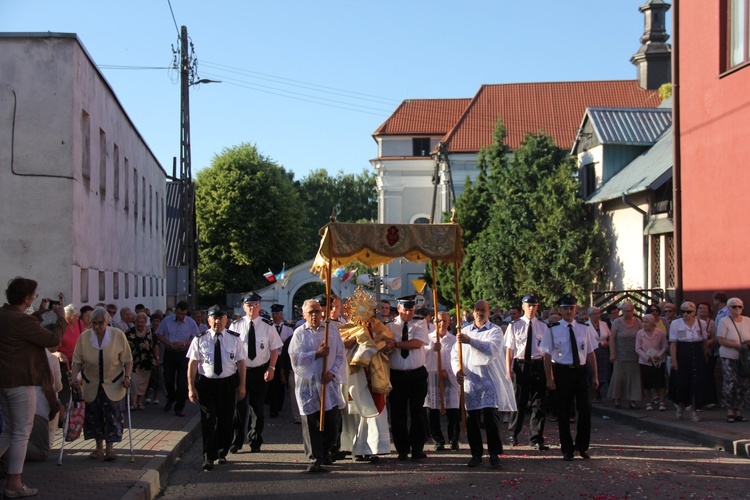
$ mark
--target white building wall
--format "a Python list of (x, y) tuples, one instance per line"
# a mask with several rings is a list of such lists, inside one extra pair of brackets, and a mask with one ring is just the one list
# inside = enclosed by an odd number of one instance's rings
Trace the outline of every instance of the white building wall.
[[(164, 279), (165, 273), (164, 221), (165, 173), (129, 119), (106, 82), (96, 69), (75, 36), (30, 36), (21, 38), (0, 37), (0, 123), (3, 141), (13, 132), (14, 169), (18, 171), (44, 173), (67, 178), (23, 177), (11, 174), (6, 144), (0, 144), (0, 203), (4, 213), (15, 212), (18, 218), (0, 227), (0, 242), (4, 257), (0, 269), (0, 280), (17, 275), (32, 277), (40, 282), (40, 295), (54, 297), (63, 292), (66, 301), (78, 305), (110, 302), (131, 307), (140, 302), (153, 309), (165, 307)], [(138, 171), (138, 220), (135, 216), (134, 169)], [(14, 94), (15, 125), (9, 111)], [(84, 158), (88, 158), (88, 176), (84, 176)], [(146, 288), (143, 294), (143, 277), (146, 277)]]
[[(648, 254), (644, 255), (644, 215), (633, 208), (624, 204), (619, 200), (612, 200), (602, 205), (602, 221), (604, 225), (609, 226), (613, 237), (611, 241), (611, 257), (608, 264), (608, 275), (611, 287), (615, 289), (631, 289), (648, 288), (649, 284), (644, 281), (648, 262)], [(647, 198), (644, 194), (627, 197), (632, 202), (642, 210), (646, 211), (648, 207)]]

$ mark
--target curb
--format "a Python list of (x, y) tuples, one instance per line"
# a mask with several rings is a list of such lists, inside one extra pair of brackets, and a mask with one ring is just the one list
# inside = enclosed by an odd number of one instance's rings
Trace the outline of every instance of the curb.
[(157, 453), (155, 457), (150, 460), (143, 469), (143, 473), (125, 495), (121, 496), (122, 500), (150, 500), (155, 498), (166, 485), (169, 470), (174, 466), (182, 452), (187, 448), (200, 436), (200, 414), (198, 413), (190, 418), (179, 432), (181, 436), (171, 440), (165, 444), (162, 450)]
[(652, 419), (647, 416), (636, 414), (629, 414), (594, 406), (592, 410), (592, 416), (607, 417), (613, 420), (640, 428), (647, 431), (666, 435), (711, 448), (726, 452), (739, 457), (750, 458), (750, 440), (745, 438), (735, 440), (728, 436), (723, 436), (708, 432), (706, 428), (697, 428), (692, 426), (682, 425), (678, 420), (668, 423)]

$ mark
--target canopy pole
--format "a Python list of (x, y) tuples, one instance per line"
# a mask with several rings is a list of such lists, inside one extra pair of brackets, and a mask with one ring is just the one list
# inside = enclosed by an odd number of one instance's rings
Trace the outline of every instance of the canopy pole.
[[(439, 387), (440, 403), (440, 411), (442, 415), (446, 415), (445, 402), (444, 382), (442, 376), (442, 346), (439, 333), (440, 328), (436, 328), (436, 345), (440, 346), (440, 349), (437, 353), (437, 378)], [(433, 305), (434, 309), (433, 322), (438, 316), (438, 295), (436, 275), (436, 271), (437, 261), (433, 259), (431, 262), (432, 277)]]
[[(455, 289), (456, 297), (456, 328), (460, 332), (461, 320), (460, 293), (459, 276), (459, 263), (455, 261), (454, 266)], [(465, 398), (465, 392), (463, 382), (461, 382), (459, 386), (460, 390), (460, 403), (462, 426), (465, 433), (466, 431), (466, 421)], [(458, 366), (459, 371), (463, 373), (463, 351), (461, 342), (457, 342)]]
[[(323, 346), (328, 347), (331, 301), (331, 279), (333, 260), (333, 238), (329, 232), (329, 260), (327, 264), (325, 276), (326, 286), (325, 328), (325, 333)], [(325, 408), (327, 384), (322, 383), (321, 379), (321, 392), (320, 413), (319, 430), (323, 433), (325, 425)], [(327, 370), (328, 354), (323, 359), (322, 377), (325, 377)]]

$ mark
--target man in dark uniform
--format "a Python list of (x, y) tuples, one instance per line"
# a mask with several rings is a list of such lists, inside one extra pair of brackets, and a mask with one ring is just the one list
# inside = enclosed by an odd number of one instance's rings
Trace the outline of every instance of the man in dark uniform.
[[(393, 346), (388, 346), (390, 353), (392, 391), (389, 395), (393, 441), (398, 453), (398, 460), (408, 460), (410, 450), (412, 460), (419, 460), (428, 457), (423, 451), (426, 437), (426, 429), (423, 407), (428, 388), (428, 374), (425, 365), (426, 360), (424, 346), (429, 344), (428, 332), (424, 322), (420, 320), (414, 320), (415, 295), (398, 298), (398, 317), (386, 326), (391, 329), (395, 342)], [(411, 418), (409, 427), (407, 416)]]
[(200, 406), (204, 461), (203, 470), (212, 470), (214, 461), (218, 459), (219, 464), (224, 464), (232, 439), (232, 421), (236, 400), (245, 397), (245, 346), (240, 342), (239, 334), (226, 329), (227, 319), (226, 314), (217, 305), (208, 310), (208, 321), (210, 329), (198, 334), (192, 341), (188, 353), (188, 391), (190, 401)]
[(283, 345), (271, 320), (260, 316), (260, 306), (261, 296), (253, 292), (243, 296), (243, 306), (246, 316), (232, 324), (230, 329), (240, 334), (240, 338), (247, 349), (246, 397), (237, 402), (233, 424), (234, 436), (230, 452), (237, 453), (242, 447), (246, 435), (245, 430), (247, 424), (247, 437), (251, 452), (255, 453), (260, 452), (263, 441), (262, 434), (264, 427), (264, 406), (269, 382), (274, 378), (279, 350)]
[[(592, 375), (592, 385), (595, 390), (599, 385), (594, 351), (597, 343), (586, 327), (575, 321), (575, 308), (577, 301), (573, 295), (567, 293), (558, 302), (562, 316), (562, 321), (553, 324), (544, 333), (540, 347), (544, 355), (544, 362), (547, 387), (551, 394), (558, 423), (561, 446), (564, 460), (571, 461), (576, 450), (583, 459), (589, 459), (589, 449), (591, 425), (591, 401), (586, 364), (590, 363)], [(574, 398), (578, 414), (576, 439), (574, 443), (570, 430), (570, 404)]]
[(288, 345), (287, 341), (295, 331), (284, 323), (284, 317), (283, 313), (284, 305), (280, 304), (273, 304), (271, 307), (271, 319), (283, 345), (279, 350), (278, 361), (276, 365), (276, 372), (274, 377), (269, 383), (267, 400), (269, 405), (270, 418), (276, 418), (282, 409), (286, 392), (287, 374), (281, 375), (286, 368), (283, 361), (289, 357), (283, 352)]
[(523, 296), (522, 305), (524, 315), (509, 326), (505, 333), (506, 359), (506, 367), (509, 378), (513, 379), (517, 411), (512, 413), (509, 424), (512, 446), (518, 446), (518, 435), (522, 428), (527, 410), (527, 402), (531, 400), (530, 434), (529, 439), (531, 446), (540, 450), (549, 450), (548, 446), (544, 444), (545, 411), (543, 406), (546, 393), (546, 379), (544, 370), (543, 353), (540, 348), (543, 333), (549, 328), (536, 315), (539, 305), (538, 297), (534, 294)]

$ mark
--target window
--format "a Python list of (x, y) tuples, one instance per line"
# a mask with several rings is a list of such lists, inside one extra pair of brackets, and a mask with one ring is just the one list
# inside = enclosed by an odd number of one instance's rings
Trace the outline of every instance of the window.
[(114, 272), (113, 273), (113, 292), (112, 297), (115, 301), (119, 299), (119, 281), (120, 273), (116, 271)]
[(726, 0), (728, 9), (726, 17), (727, 35), (727, 57), (728, 69), (745, 63), (750, 62), (750, 0)]
[(430, 137), (416, 137), (411, 140), (412, 152), (412, 156), (430, 156)]
[(83, 304), (88, 303), (89, 299), (88, 269), (80, 269), (80, 300)]
[(142, 192), (141, 190), (142, 196), (142, 223), (145, 228), (146, 216), (146, 205), (147, 201), (146, 192), (146, 181), (144, 176), (142, 179)]
[(137, 224), (138, 210), (138, 171), (134, 168), (133, 182), (134, 196), (133, 194), (134, 204), (134, 218)]
[(127, 300), (130, 296), (130, 277), (129, 273), (124, 273), (124, 296)]
[(124, 173), (123, 177), (124, 181), (124, 211), (127, 212), (129, 211), (130, 198), (129, 181), (129, 161), (126, 156), (124, 159)]
[(100, 128), (99, 135), (100, 144), (99, 159), (99, 187), (101, 200), (104, 201), (106, 194), (106, 184), (107, 162), (106, 133)]
[(120, 196), (120, 170), (119, 147), (115, 143), (113, 146), (113, 194), (116, 204), (119, 200)]
[(590, 163), (582, 166), (583, 172), (583, 177), (582, 181), (583, 191), (583, 197), (587, 198), (596, 190), (596, 186), (595, 163)]
[(146, 276), (143, 276), (142, 279), (142, 297), (146, 297), (147, 280)]
[(149, 229), (151, 234), (153, 234), (153, 197), (152, 186), (153, 185), (149, 184), (149, 198), (148, 202), (149, 212)]
[(91, 143), (90, 120), (89, 114), (84, 110), (82, 110), (81, 121), (81, 138), (82, 142), (81, 146), (82, 150), (82, 176), (85, 188), (89, 187), (91, 171)]
[(98, 282), (99, 288), (98, 293), (99, 301), (103, 301), (106, 300), (106, 281), (105, 272), (99, 270), (98, 275)]

